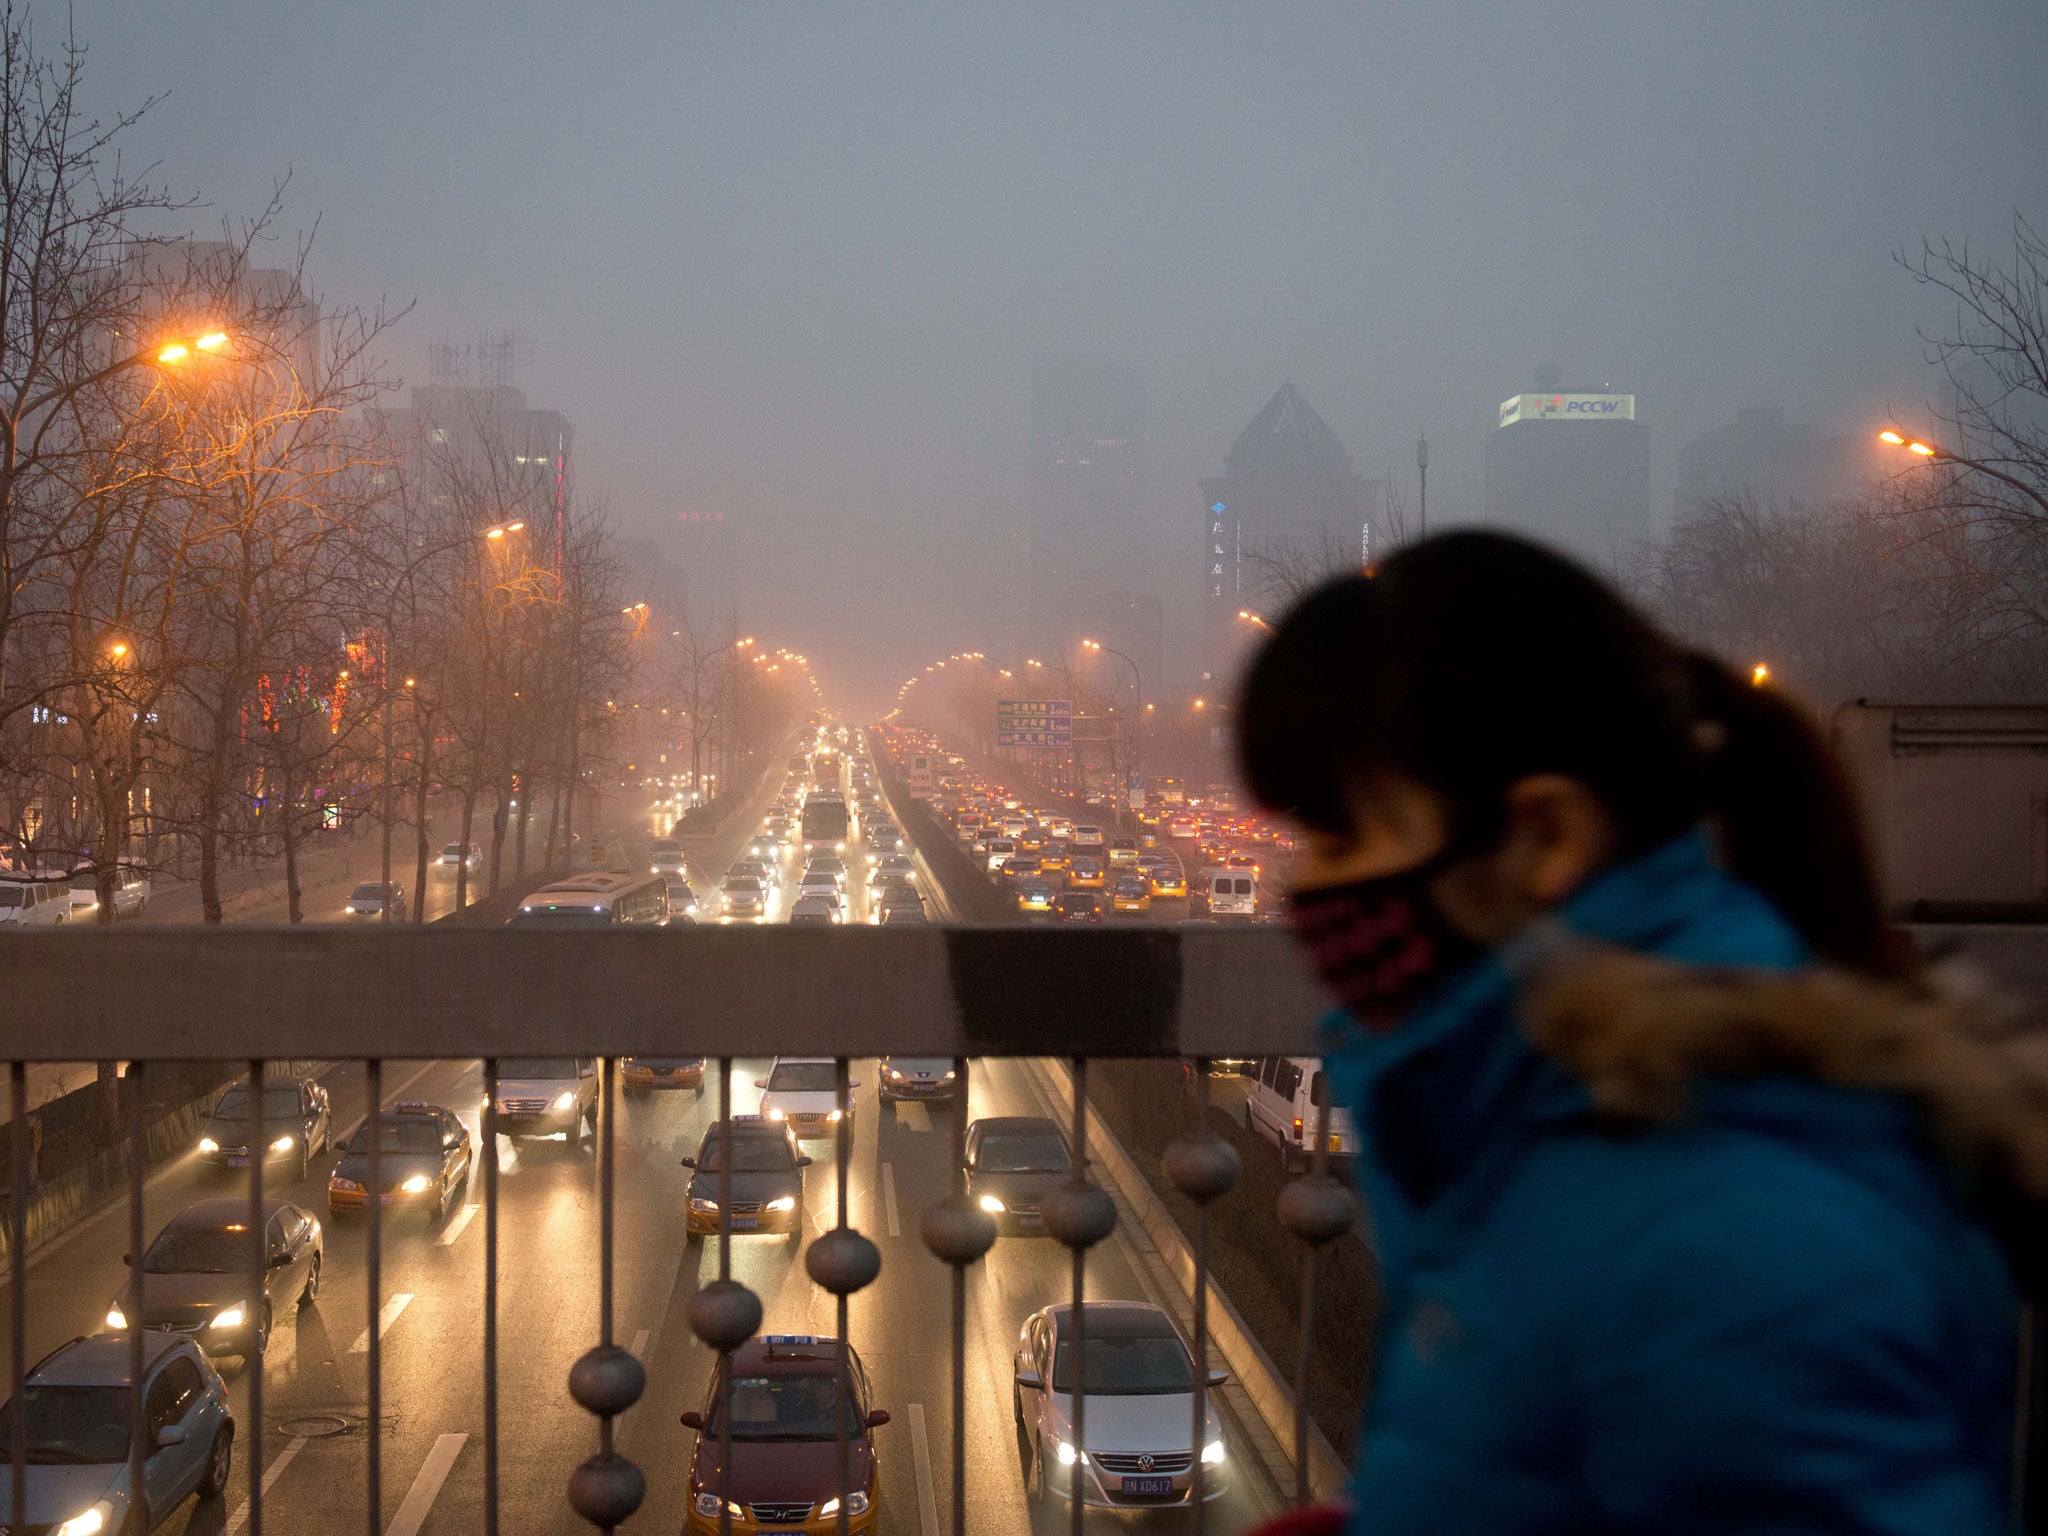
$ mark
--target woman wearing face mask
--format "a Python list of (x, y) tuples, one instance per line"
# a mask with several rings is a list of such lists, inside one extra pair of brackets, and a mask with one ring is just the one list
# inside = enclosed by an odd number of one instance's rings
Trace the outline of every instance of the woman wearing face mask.
[(1361, 1130), (1360, 1174), (1385, 1285), (1379, 1343), (1345, 1529), (1356, 1533), (1697, 1532), (1987, 1533), (2008, 1529), (2017, 1338), (2014, 1266), (2035, 1260), (1993, 1231), (2037, 1232), (2048, 1166), (2044, 1101), (1970, 1005), (1937, 995), (1884, 927), (1850, 795), (1812, 725), (1786, 701), (1673, 644), (1576, 565), (1506, 536), (1464, 532), (1427, 541), (1309, 596), (1276, 630), (1250, 669), (1239, 718), (1248, 784), (1301, 833), (1292, 919), (1341, 1008), (1327, 1023), (1327, 1071)]

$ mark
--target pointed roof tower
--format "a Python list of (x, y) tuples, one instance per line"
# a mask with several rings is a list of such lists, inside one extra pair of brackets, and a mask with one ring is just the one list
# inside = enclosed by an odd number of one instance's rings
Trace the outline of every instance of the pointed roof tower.
[(1319, 475), (1348, 473), (1352, 463), (1338, 437), (1291, 382), (1285, 382), (1234, 443), (1226, 458), (1226, 473), (1232, 476), (1270, 474)]

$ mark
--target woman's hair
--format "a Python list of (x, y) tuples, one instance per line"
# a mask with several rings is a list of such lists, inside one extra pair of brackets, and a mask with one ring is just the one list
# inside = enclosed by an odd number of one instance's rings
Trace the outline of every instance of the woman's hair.
[(1396, 553), (1375, 574), (1339, 578), (1310, 593), (1277, 627), (1250, 667), (1239, 711), (1239, 749), (1250, 788), (1265, 806), (1337, 835), (1355, 832), (1357, 806), (1377, 773), (1393, 772), (1433, 789), (1451, 807), (1453, 840), (1476, 851), (1498, 837), (1508, 786), (1531, 774), (1560, 773), (1586, 784), (1617, 822), (1624, 856), (1638, 854), (1711, 820), (1729, 871), (1770, 898), (1821, 958), (1884, 974), (1899, 968), (1867, 860), (1858, 808), (1835, 758), (1804, 713), (1776, 691), (1752, 686), (1716, 659), (1678, 647), (1597, 577), (1564, 557), (1511, 535), (1466, 530), (1430, 538)]

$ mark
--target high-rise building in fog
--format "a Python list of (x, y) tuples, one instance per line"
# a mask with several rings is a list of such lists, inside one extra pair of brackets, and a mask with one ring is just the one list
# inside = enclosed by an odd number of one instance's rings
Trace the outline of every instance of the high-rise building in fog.
[(524, 520), (530, 547), (559, 566), (566, 545), (572, 428), (562, 413), (530, 408), (522, 391), (509, 386), (430, 385), (413, 388), (411, 409), (391, 412), (387, 419), (395, 438), (411, 452), (421, 492), (430, 505), (467, 505), (473, 516), (490, 523)]
[(1819, 505), (1856, 494), (1884, 476), (1888, 468), (1874, 433), (1834, 433), (1813, 424), (1787, 422), (1782, 407), (1753, 407), (1740, 410), (1734, 422), (1696, 436), (1680, 450), (1674, 506), (1676, 516), (1687, 517), (1715, 499), (1749, 495), (1765, 503)]
[(1513, 395), (1499, 406), (1499, 428), (1486, 440), (1484, 522), (1556, 547), (1603, 572), (1613, 572), (1649, 535), (1649, 430), (1637, 417), (1634, 394), (1551, 390)]
[(1228, 450), (1223, 477), (1199, 481), (1203, 504), (1203, 626), (1205, 671), (1222, 672), (1235, 652), (1239, 610), (1269, 603), (1305, 580), (1342, 569), (1362, 567), (1371, 557), (1374, 524), (1383, 509), (1383, 484), (1357, 474), (1342, 443), (1293, 384), (1285, 382)]
[(1105, 359), (1074, 353), (1044, 353), (1034, 363), (1030, 401), (1030, 521), (1027, 556), (1030, 585), (1042, 605), (1049, 598), (1055, 606), (1069, 593), (1127, 588), (1140, 582), (1142, 555), (1140, 532), (1144, 484), (1146, 406), (1143, 382), (1137, 375)]

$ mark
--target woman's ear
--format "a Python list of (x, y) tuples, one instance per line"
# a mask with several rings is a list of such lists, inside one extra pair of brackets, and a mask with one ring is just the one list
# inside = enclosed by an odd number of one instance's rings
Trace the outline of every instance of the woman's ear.
[(1560, 773), (1527, 776), (1510, 785), (1504, 796), (1504, 830), (1494, 859), (1500, 894), (1521, 900), (1538, 912), (1561, 904), (1613, 858), (1620, 839), (1611, 813), (1583, 782)]

